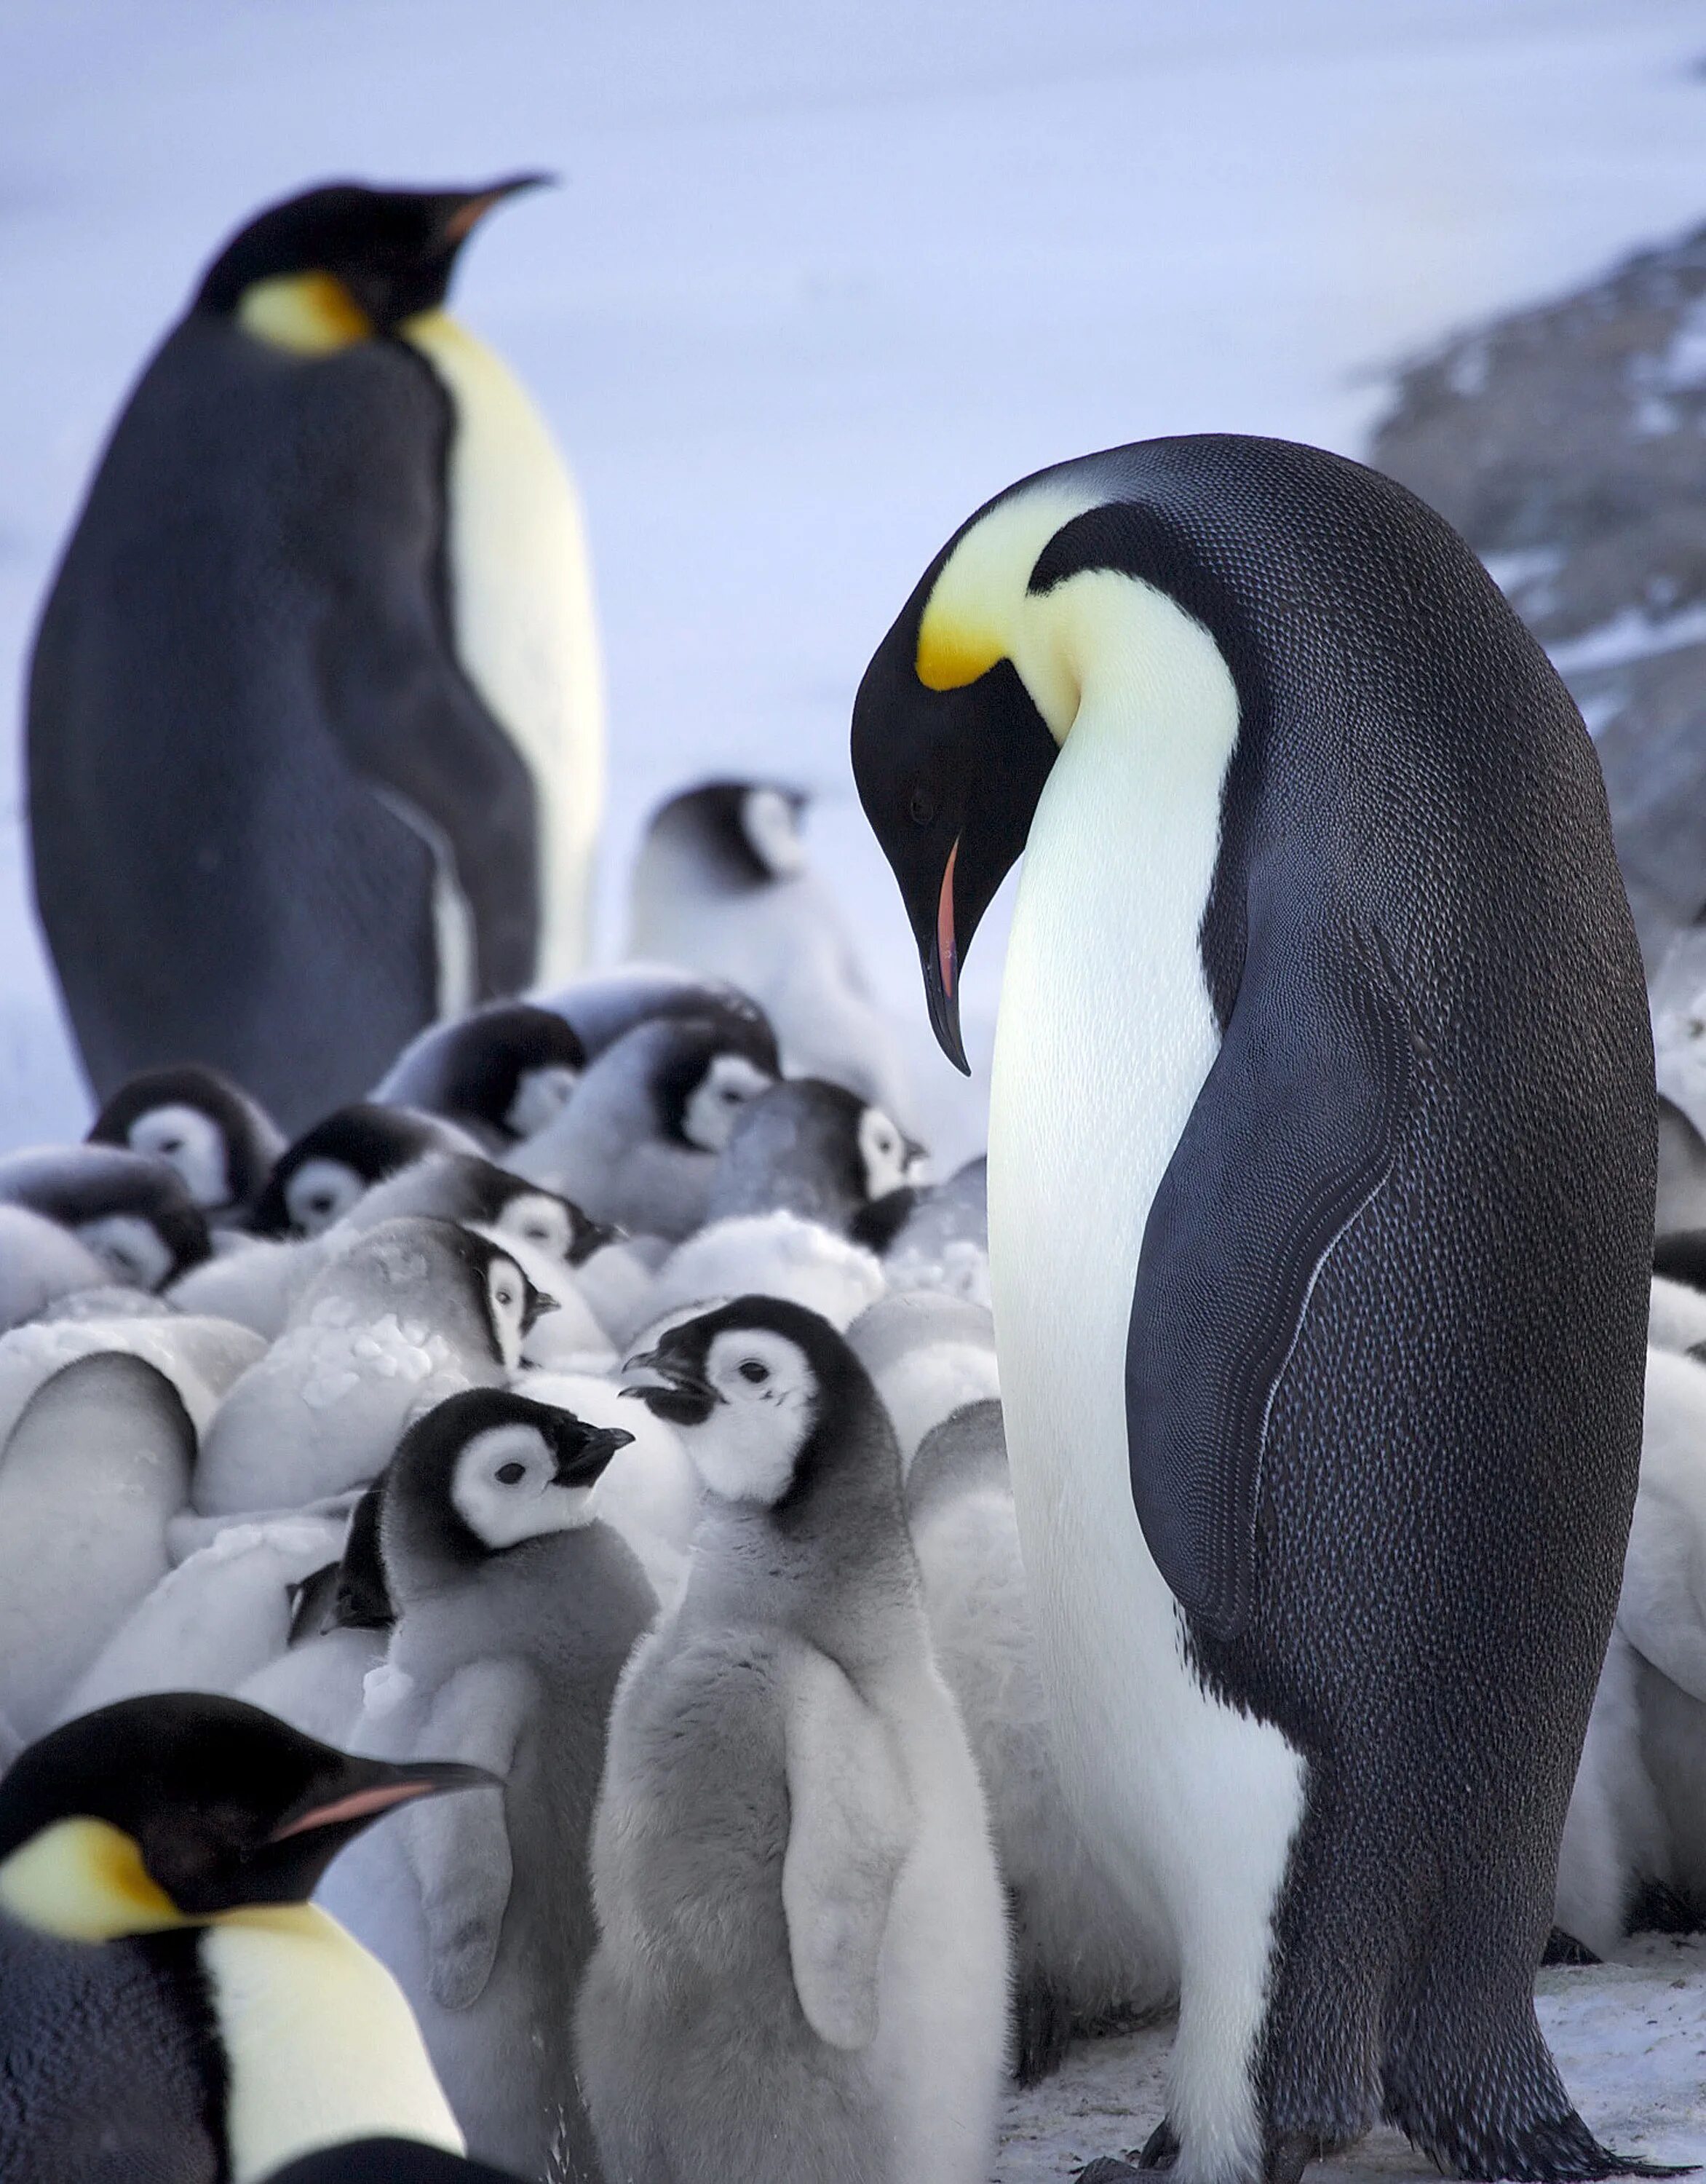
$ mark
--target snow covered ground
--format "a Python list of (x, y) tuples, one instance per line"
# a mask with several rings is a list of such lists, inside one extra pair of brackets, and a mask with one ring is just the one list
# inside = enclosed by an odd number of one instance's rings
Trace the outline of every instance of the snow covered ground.
[[(1157, 432), (1231, 426), (1360, 448), (1390, 361), (1470, 317), (1575, 281), (1620, 251), (1706, 212), (1706, 13), (1696, 0), (11, 0), (0, 15), (0, 243), (8, 303), (0, 356), (0, 660), (15, 688), (42, 588), (113, 410), (222, 234), (261, 202), (334, 173), (436, 181), (553, 166), (565, 187), (508, 209), (470, 249), (457, 302), (536, 388), (577, 465), (587, 499), (608, 649), (613, 782), (603, 893), (603, 950), (620, 946), (621, 884), (636, 826), (660, 792), (711, 767), (781, 773), (817, 791), (816, 848), (853, 904), (881, 988), (906, 1015), (941, 1151), (977, 1143), (981, 1117), (926, 1041), (913, 955), (893, 889), (855, 807), (845, 755), (849, 700), (871, 648), (942, 538), (991, 492), (1045, 462)], [(10, 754), (0, 769), (0, 1147), (75, 1128), (83, 1107), (29, 912)], [(966, 983), (968, 1046), (986, 1050), (1001, 952), (998, 917), (975, 950)]]
[[(1706, 1939), (1644, 1936), (1629, 1942), (1622, 1963), (1545, 1970), (1540, 1976), (1537, 2012), (1572, 2098), (1602, 2142), (1620, 2153), (1668, 2162), (1706, 2162)], [(1009, 2100), (995, 2184), (1058, 2184), (1092, 2158), (1140, 2146), (1163, 2113), (1164, 2067), (1171, 2027), (1155, 2025), (1125, 2036), (1078, 2044), (1057, 2077)], [(1310, 2168), (1310, 2184), (1398, 2184), (1400, 2179), (1436, 2177), (1438, 2172), (1398, 2133), (1382, 2128), (1353, 2149)]]

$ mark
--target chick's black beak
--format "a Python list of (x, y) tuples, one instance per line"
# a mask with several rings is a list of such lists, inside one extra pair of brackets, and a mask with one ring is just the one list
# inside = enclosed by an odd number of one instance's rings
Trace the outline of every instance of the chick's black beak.
[(624, 1368), (625, 1374), (644, 1371), (657, 1375), (656, 1380), (625, 1384), (620, 1393), (643, 1402), (653, 1415), (675, 1425), (700, 1425), (724, 1398), (686, 1358), (666, 1342), (653, 1351), (629, 1359)]
[(531, 1331), (542, 1316), (560, 1308), (559, 1300), (539, 1290), (529, 1282), (523, 1311), (522, 1327), (524, 1334)]
[(588, 1488), (598, 1479), (619, 1450), (632, 1443), (636, 1436), (623, 1429), (612, 1428), (586, 1429), (576, 1450), (566, 1456), (559, 1456), (554, 1474), (555, 1484), (571, 1488)]
[(607, 1245), (624, 1239), (625, 1232), (618, 1227), (593, 1221), (584, 1216), (567, 1255), (570, 1267), (579, 1267)]
[(955, 888), (960, 839), (957, 836), (949, 851), (938, 887), (934, 920), (929, 943), (921, 952), (927, 1004), (932, 1029), (946, 1056), (963, 1074), (971, 1074), (961, 1034), (959, 991), (959, 953), (955, 905)]

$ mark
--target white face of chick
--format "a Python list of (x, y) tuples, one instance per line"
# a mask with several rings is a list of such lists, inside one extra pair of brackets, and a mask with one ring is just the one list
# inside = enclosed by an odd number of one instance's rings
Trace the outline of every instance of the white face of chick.
[(472, 1437), (458, 1458), (452, 1480), (452, 1501), (460, 1517), (486, 1547), (496, 1552), (536, 1536), (575, 1529), (592, 1519), (594, 1487), (570, 1488), (555, 1481), (555, 1459), (542, 1435), (532, 1426), (514, 1423), (489, 1429)]
[(222, 1129), (209, 1116), (186, 1104), (166, 1104), (142, 1113), (130, 1126), (126, 1137), (132, 1150), (164, 1160), (178, 1173), (193, 1201), (205, 1211), (222, 1207), (231, 1200), (228, 1150)]
[(775, 788), (759, 787), (748, 791), (741, 805), (742, 829), (753, 852), (774, 879), (786, 879), (796, 876), (804, 869), (806, 860), (795, 809), (790, 800)]
[(566, 1207), (553, 1197), (528, 1193), (514, 1197), (503, 1206), (493, 1225), (496, 1231), (513, 1237), (566, 1266), (573, 1241), (570, 1219)]
[(518, 1264), (500, 1253), (491, 1259), (485, 1272), (488, 1317), (497, 1355), (506, 1371), (518, 1370), (525, 1328), (528, 1284)]
[(516, 1089), (503, 1119), (508, 1128), (524, 1140), (545, 1128), (564, 1107), (578, 1080), (578, 1072), (565, 1065), (547, 1065), (522, 1072)]
[(686, 1429), (682, 1438), (707, 1489), (723, 1500), (774, 1504), (788, 1490), (798, 1454), (815, 1422), (818, 1397), (816, 1378), (803, 1352), (790, 1340), (768, 1329), (722, 1332), (710, 1344), (704, 1377), (720, 1398), (702, 1425)]
[(306, 1237), (317, 1235), (342, 1218), (364, 1196), (368, 1185), (353, 1168), (341, 1162), (327, 1158), (313, 1158), (303, 1162), (285, 1184), (283, 1197), (292, 1225)]
[(880, 1108), (868, 1106), (860, 1115), (858, 1126), (858, 1144), (864, 1167), (868, 1196), (875, 1200), (899, 1187), (908, 1180), (909, 1150), (906, 1138), (892, 1119)]
[(726, 1146), (742, 1107), (770, 1088), (773, 1080), (743, 1056), (727, 1053), (714, 1055), (703, 1078), (686, 1102), (682, 1123), (683, 1134), (694, 1145), (709, 1152), (721, 1152)]
[(172, 1252), (152, 1223), (139, 1215), (112, 1214), (79, 1224), (75, 1232), (79, 1239), (108, 1268), (116, 1283), (153, 1292), (170, 1276), (175, 1263)]

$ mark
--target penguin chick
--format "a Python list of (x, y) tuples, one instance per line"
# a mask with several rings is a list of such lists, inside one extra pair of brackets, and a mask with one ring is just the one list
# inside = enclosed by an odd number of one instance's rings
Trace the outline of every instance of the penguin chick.
[(1658, 1167), (1654, 1230), (1660, 1238), (1678, 1232), (1706, 1228), (1706, 1143), (1684, 1110), (1661, 1093), (1658, 1098)]
[(584, 975), (568, 986), (536, 996), (537, 1005), (561, 1016), (576, 1034), (589, 1061), (642, 1022), (670, 1017), (709, 1022), (723, 1027), (734, 1050), (747, 1052), (770, 1076), (781, 1073), (775, 1031), (757, 1000), (724, 979), (695, 974), (671, 964), (629, 962), (616, 969)]
[(612, 1379), (587, 1373), (542, 1370), (522, 1375), (519, 1390), (536, 1401), (571, 1412), (589, 1425), (621, 1427), (631, 1436), (599, 1480), (597, 1508), (600, 1521), (619, 1533), (642, 1566), (660, 1603), (672, 1604), (684, 1580), (699, 1507), (697, 1477), (675, 1429), (642, 1407), (624, 1401), (622, 1389)]
[(577, 2089), (573, 2042), (574, 2002), (594, 1937), (586, 1854), (616, 1680), (657, 1605), (639, 1563), (597, 1513), (600, 1479), (631, 1435), (507, 1390), (482, 1388), (451, 1397), (409, 1428), (384, 1477), (378, 1513), (381, 1558), (397, 1618), (386, 1663), (403, 1696), (376, 1721), (370, 1712), (357, 1745), (399, 1762), (428, 1747), (475, 1762), (503, 1777), (503, 1787), (375, 1831), (328, 1875), (321, 1899), (390, 1965), (415, 2009), (432, 2059), (475, 2153), (531, 2176), (599, 2184), (597, 2157)]
[(517, 1368), (525, 1333), (551, 1303), (525, 1277), (512, 1256), (486, 1239), (449, 1223), (411, 1217), (383, 1223), (329, 1262), (304, 1292), (277, 1341), (235, 1384), (210, 1423), (197, 1468), (193, 1503), (205, 1515), (292, 1507), (365, 1484), (379, 1474), (414, 1412), (470, 1384), (498, 1384)]
[(10, 1329), (39, 1316), (58, 1301), (110, 1282), (110, 1268), (90, 1248), (58, 1223), (21, 1206), (0, 1205), (0, 1330)]
[(792, 2184), (796, 2178), (981, 2184), (992, 2156), (1008, 1993), (1004, 1913), (977, 1774), (954, 1704), (933, 1663), (914, 1557), (901, 1507), (898, 1451), (875, 1389), (840, 1335), (818, 1316), (781, 1300), (747, 1297), (674, 1328), (628, 1369), (634, 1396), (681, 1430), (707, 1492), (685, 1596), (638, 1648), (618, 1691), (592, 1847), (599, 1939), (576, 2020), (582, 2078), (607, 2176), (646, 2184), (688, 2174)]
[(708, 1221), (786, 1210), (845, 1234), (870, 1204), (903, 1187), (924, 1151), (883, 1111), (837, 1084), (815, 1078), (799, 1078), (773, 1085), (740, 1111), (714, 1176), (707, 1208)]
[(75, 1235), (103, 1262), (111, 1280), (155, 1292), (208, 1256), (208, 1223), (173, 1167), (160, 1159), (103, 1145), (30, 1149), (0, 1158), (0, 1204), (19, 1206), (52, 1219)]
[[(1158, 2008), (1176, 1987), (1178, 1961), (1159, 1901), (1134, 1908), (1101, 1866), (1073, 1814), (1057, 1769), (1034, 1615), (1020, 1552), (999, 1403), (986, 1398), (954, 1411), (925, 1435), (907, 1474), (907, 1503), (936, 1661), (956, 1699), (978, 1765), (1012, 1911), (1015, 1966), (1011, 2068), (1020, 2085), (1033, 2084), (1059, 2067), (1071, 2036), (1109, 2017)], [(891, 1349), (879, 1306), (867, 1319), (864, 1352)], [(893, 1360), (888, 1378), (905, 1377), (907, 1361)]]
[(1615, 1953), (1639, 1904), (1657, 1886), (1674, 1894), (1674, 1873), (1657, 1797), (1643, 1757), (1640, 1674), (1643, 1664), (1620, 1630), (1614, 1628), (1589, 1722), (1561, 1841), (1553, 1913), (1553, 1936), (1546, 1961), (1571, 1961), (1570, 1948), (1602, 1960)]
[(1648, 1338), (1648, 1346), (1681, 1353), (1692, 1351), (1706, 1341), (1706, 1295), (1689, 1284), (1655, 1275), (1650, 1285)]
[(520, 2184), (513, 2175), (417, 2142), (375, 2137), (350, 2142), (311, 2154), (275, 2172), (266, 2184)]
[(428, 1153), (369, 1190), (339, 1226), (353, 1233), (399, 1215), (425, 1215), (482, 1229), (501, 1240), (519, 1242), (563, 1269), (575, 1269), (621, 1235), (619, 1229), (592, 1219), (579, 1206), (479, 1156), (459, 1153)]
[(586, 1064), (586, 1050), (573, 1028), (558, 1013), (529, 1002), (503, 1000), (445, 1023), (430, 1027), (407, 1046), (375, 1089), (373, 1100), (447, 1117), (488, 1148), (498, 1150), (543, 1128), (563, 1107)]
[(0, 1449), (3, 1447), (28, 1401), (46, 1381), (66, 1365), (97, 1352), (123, 1352), (138, 1357), (162, 1373), (175, 1390), (198, 1435), (237, 1378), (264, 1354), (265, 1345), (247, 1329), (215, 1318), (167, 1313), (134, 1316), (128, 1312), (122, 1315), (39, 1321), (0, 1336)]
[(324, 1117), (296, 1139), (277, 1162), (257, 1204), (252, 1225), (258, 1234), (315, 1237), (347, 1215), (369, 1189), (431, 1150), (448, 1150), (476, 1155), (481, 1149), (466, 1132), (445, 1118), (369, 1102), (357, 1102)]
[(168, 1295), (175, 1310), (234, 1321), (270, 1341), (281, 1333), (302, 1294), (333, 1255), (333, 1230), (312, 1238), (283, 1239), (242, 1235), (234, 1231), (220, 1231), (212, 1256), (169, 1286)]
[(463, 2142), (403, 1997), (389, 1975), (308, 1898), (331, 1858), (376, 1818), (396, 1807), (489, 1782), (479, 1769), (423, 1759), (402, 1767), (333, 1750), (239, 1702), (196, 1693), (131, 1700), (67, 1724), (24, 1751), (0, 1782), (0, 2033), (10, 2098), (0, 2106), (0, 2170), (11, 2184), (122, 2184), (153, 2177), (251, 2184), (295, 2155), (363, 2133), (394, 2131), (460, 2152)]
[(895, 1115), (910, 1112), (909, 1087), (894, 1029), (873, 1001), (848, 929), (831, 895), (809, 869), (799, 825), (808, 800), (797, 790), (759, 782), (710, 781), (676, 794), (655, 811), (636, 864), (631, 886), (630, 956), (685, 965), (730, 978), (756, 997), (775, 1025), (787, 1072), (827, 1078)]
[(133, 1607), (147, 1596), (169, 1568), (166, 1525), (187, 1499), (195, 1445), (194, 1428), (175, 1388), (157, 1368), (139, 1357), (113, 1351), (84, 1356), (47, 1377), (23, 1407), (0, 1455), (0, 1712), (20, 1736), (35, 1736), (54, 1718), (58, 1703)]
[(847, 1330), (847, 1340), (875, 1384), (896, 1429), (903, 1463), (909, 1467), (925, 1435), (962, 1407), (999, 1397), (992, 1318), (986, 1307), (933, 1290), (886, 1295), (870, 1306)]
[(239, 1222), (251, 1212), (287, 1143), (270, 1114), (224, 1072), (196, 1064), (142, 1072), (130, 1078), (107, 1100), (86, 1135), (86, 1142), (116, 1145), (164, 1160), (178, 1173), (193, 1201), (210, 1217)]
[(636, 1232), (680, 1240), (703, 1224), (718, 1161), (742, 1109), (769, 1088), (773, 1078), (748, 1047), (732, 1044), (726, 1028), (707, 1021), (669, 1017), (644, 1022), (625, 1034), (593, 1061), (556, 1122), (508, 1154), (505, 1164), (519, 1175), (570, 1197), (594, 1218)]
[(361, 1495), (352, 1510), (340, 1557), (290, 1586), (288, 1642), (285, 1650), (236, 1686), (236, 1696), (263, 1708), (309, 1735), (341, 1745), (348, 1743), (359, 1728), (366, 1676), (382, 1663), (395, 1618), (380, 1555), (378, 1531), (380, 1480)]
[(845, 1238), (789, 1212), (778, 1212), (714, 1223), (678, 1246), (665, 1262), (646, 1294), (642, 1326), (648, 1326), (687, 1306), (702, 1307), (745, 1293), (786, 1298), (822, 1316), (839, 1330), (849, 1326), (884, 1294), (882, 1271), (874, 1256)]

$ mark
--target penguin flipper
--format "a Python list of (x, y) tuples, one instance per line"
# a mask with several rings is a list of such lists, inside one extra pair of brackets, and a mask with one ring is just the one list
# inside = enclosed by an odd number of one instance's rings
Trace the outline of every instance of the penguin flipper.
[(791, 1827), (783, 1864), (782, 1892), (794, 1981), (803, 2011), (818, 2036), (834, 2048), (853, 2052), (868, 2045), (877, 2031), (879, 1962), (896, 1881), (915, 1833), (915, 1816), (908, 1786), (884, 1724), (858, 1694), (843, 1672), (823, 1654), (809, 1650), (791, 1680), (786, 1742)]
[[(428, 1944), (428, 1985), (434, 2001), (446, 2009), (467, 2008), (478, 2000), (492, 1975), (512, 1884), (513, 1869), (502, 1788), (470, 1790), (453, 1798), (423, 1800), (398, 1816), (407, 1852), (420, 1895)], [(533, 1695), (531, 1678), (518, 1662), (494, 1661), (470, 1664), (456, 1672), (435, 1696), (420, 1734), (420, 1756), (464, 1761), (507, 1775)]]
[(1386, 951), (1373, 931), (1342, 916), (1256, 916), (1253, 903), (1244, 972), (1223, 1042), (1153, 1199), (1141, 1249), (1125, 1352), (1128, 1445), (1133, 1500), (1149, 1551), (1182, 1608), (1214, 1639), (1231, 1640), (1244, 1629), (1252, 1609), (1254, 1528), (1262, 1450), (1272, 1394), (1292, 1353), (1322, 1262), (1389, 1173), (1409, 1106), (1417, 1041)]

